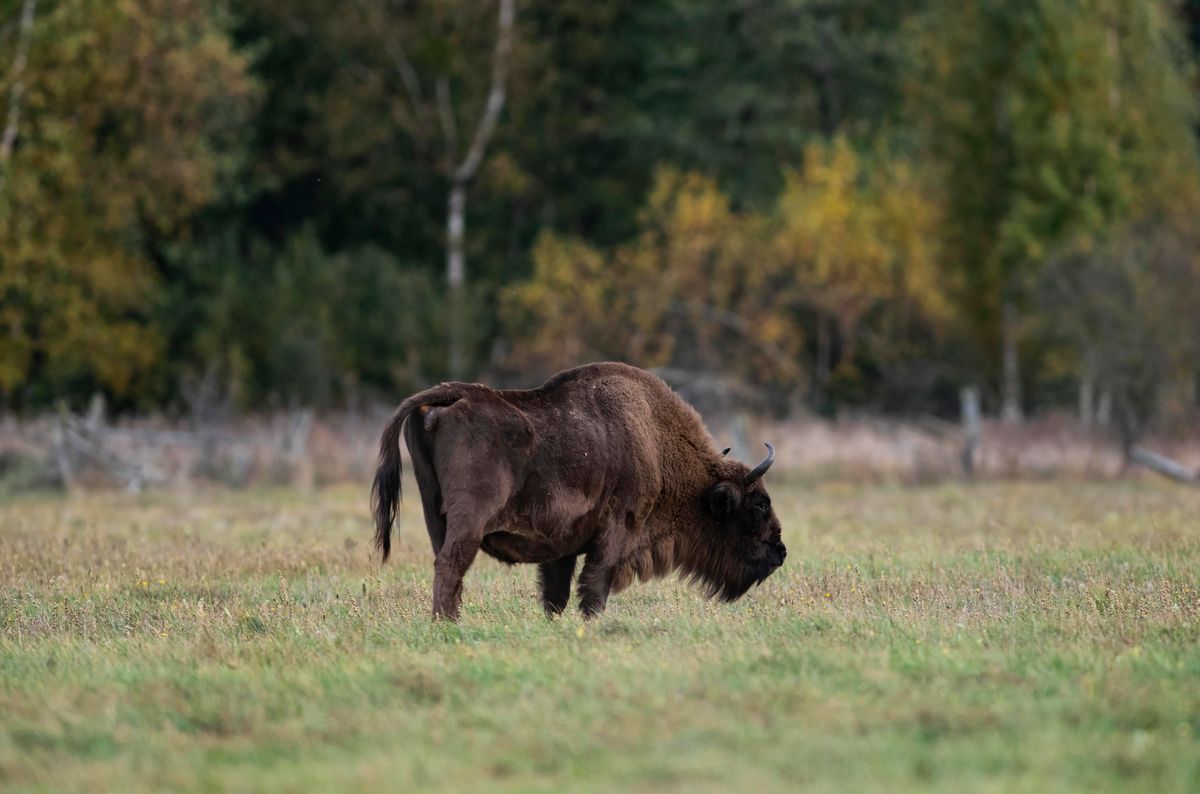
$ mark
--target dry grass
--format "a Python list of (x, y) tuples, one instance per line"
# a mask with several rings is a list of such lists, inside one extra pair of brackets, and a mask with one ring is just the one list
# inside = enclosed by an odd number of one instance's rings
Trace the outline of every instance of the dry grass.
[[(926, 484), (961, 479), (962, 432), (954, 424), (928, 419), (918, 422), (859, 417), (834, 421), (796, 420), (758, 427), (753, 437), (775, 439), (782, 461), (811, 480), (876, 481)], [(1013, 427), (997, 421), (983, 421), (974, 474), (981, 479), (1045, 478), (1114, 479), (1129, 474), (1112, 430), (1085, 431), (1069, 416), (1048, 414)], [(1146, 438), (1143, 445), (1175, 459), (1186, 468), (1200, 472), (1200, 440), (1192, 434), (1175, 433)]]
[(674, 580), (635, 587), (614, 599), (604, 619), (584, 625), (574, 612), (553, 623), (541, 617), (533, 569), (480, 563), (468, 578), (463, 621), (459, 626), (429, 623), (429, 548), (412, 499), (406, 504), (399, 557), (383, 570), (369, 560), (364, 495), (359, 489), (316, 492), (212, 492), (19, 500), (0, 506), (0, 782), (5, 790), (326, 789), (671, 790), (888, 790), (903, 789), (1192, 791), (1200, 784), (1200, 492), (1158, 483), (997, 484), (925, 488), (802, 486), (777, 477), (772, 488), (791, 554), (783, 571), (734, 606), (711, 604)]

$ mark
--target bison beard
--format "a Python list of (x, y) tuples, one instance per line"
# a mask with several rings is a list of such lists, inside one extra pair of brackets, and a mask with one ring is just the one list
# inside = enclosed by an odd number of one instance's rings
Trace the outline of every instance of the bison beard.
[(560, 372), (536, 390), (494, 390), (479, 384), (445, 383), (407, 398), (385, 426), (372, 494), (376, 544), (386, 562), (400, 493), (401, 463), (399, 443), (402, 432), (411, 457), (434, 555), (433, 616), (457, 619), (463, 578), (480, 549), (506, 563), (538, 563), (544, 609), (552, 616), (567, 606), (578, 557), (584, 557), (577, 584), (580, 607), (586, 618), (602, 612), (610, 593), (620, 592), (636, 578), (644, 581), (677, 570), (712, 595), (732, 602), (780, 567), (787, 552), (762, 479), (775, 456), (769, 443), (767, 459), (752, 469), (719, 453), (697, 413), (651, 373), (621, 363), (600, 363)]

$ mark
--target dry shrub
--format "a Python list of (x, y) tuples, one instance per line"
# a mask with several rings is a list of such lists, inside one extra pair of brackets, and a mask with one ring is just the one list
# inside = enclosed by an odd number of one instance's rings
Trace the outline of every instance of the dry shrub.
[[(228, 487), (283, 486), (305, 490), (339, 484), (368, 482), (375, 466), (379, 431), (388, 413), (381, 407), (363, 414), (330, 414), (317, 417), (293, 412), (242, 418), (216, 426), (200, 427), (156, 417), (125, 421), (96, 431), (108, 454), (145, 472), (145, 485), (176, 489), (215, 484)], [(734, 454), (753, 459), (759, 441), (770, 440), (780, 452), (777, 470), (810, 481), (933, 483), (961, 478), (962, 433), (956, 425), (935, 419), (898, 420), (869, 416), (849, 416), (830, 421), (806, 416), (784, 421), (750, 420), (744, 432), (737, 429), (739, 423), (718, 417), (709, 424), (720, 446), (734, 444)], [(974, 477), (985, 479), (1069, 478), (1074, 479), (1110, 479), (1127, 475), (1119, 447), (1108, 433), (1086, 431), (1070, 417), (1054, 414), (1014, 426), (984, 421)], [(21, 423), (9, 417), (0, 423), (0, 460), (20, 460), (21, 466), (0, 467), (0, 494), (61, 480), (54, 444), (57, 419), (45, 417)], [(130, 484), (126, 472), (82, 453), (72, 456), (71, 486), (96, 489)], [(1143, 444), (1200, 472), (1200, 436), (1164, 435)], [(6, 476), (19, 477), (21, 482), (6, 488)], [(38, 476), (30, 476), (30, 466), (41, 469)]]

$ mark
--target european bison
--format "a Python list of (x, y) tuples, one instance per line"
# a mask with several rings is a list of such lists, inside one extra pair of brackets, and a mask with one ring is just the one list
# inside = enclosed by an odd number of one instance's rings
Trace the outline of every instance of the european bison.
[(400, 489), (401, 465), (399, 438), (402, 431), (413, 463), (434, 557), (433, 616), (458, 619), (463, 577), (480, 549), (506, 563), (538, 563), (544, 609), (549, 616), (561, 613), (568, 602), (577, 556), (585, 556), (577, 587), (581, 611), (589, 618), (603, 611), (609, 594), (623, 590), (636, 577), (644, 581), (678, 569), (712, 595), (732, 602), (783, 564), (786, 553), (779, 523), (761, 479), (775, 459), (770, 443), (766, 459), (752, 469), (719, 453), (698, 414), (655, 375), (621, 363), (596, 363), (561, 372), (535, 390), (494, 390), (480, 384), (444, 383), (407, 398), (384, 427), (372, 495), (376, 544), (386, 562)]

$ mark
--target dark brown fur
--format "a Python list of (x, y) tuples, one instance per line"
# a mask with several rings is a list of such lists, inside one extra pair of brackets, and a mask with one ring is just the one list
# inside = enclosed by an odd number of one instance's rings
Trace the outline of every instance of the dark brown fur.
[(479, 384), (445, 383), (407, 398), (384, 428), (372, 496), (377, 545), (386, 561), (400, 490), (400, 436), (402, 431), (411, 456), (435, 558), (434, 617), (457, 618), (463, 578), (480, 548), (504, 563), (538, 563), (546, 613), (559, 614), (566, 606), (578, 556), (584, 558), (578, 581), (579, 608), (589, 617), (603, 611), (607, 598), (636, 579), (645, 580), (675, 571), (701, 584), (709, 595), (734, 601), (781, 565), (786, 551), (780, 540), (780, 527), (761, 479), (743, 486), (749, 467), (721, 456), (697, 413), (649, 372), (619, 363), (598, 363), (560, 372), (536, 390), (494, 390)]

